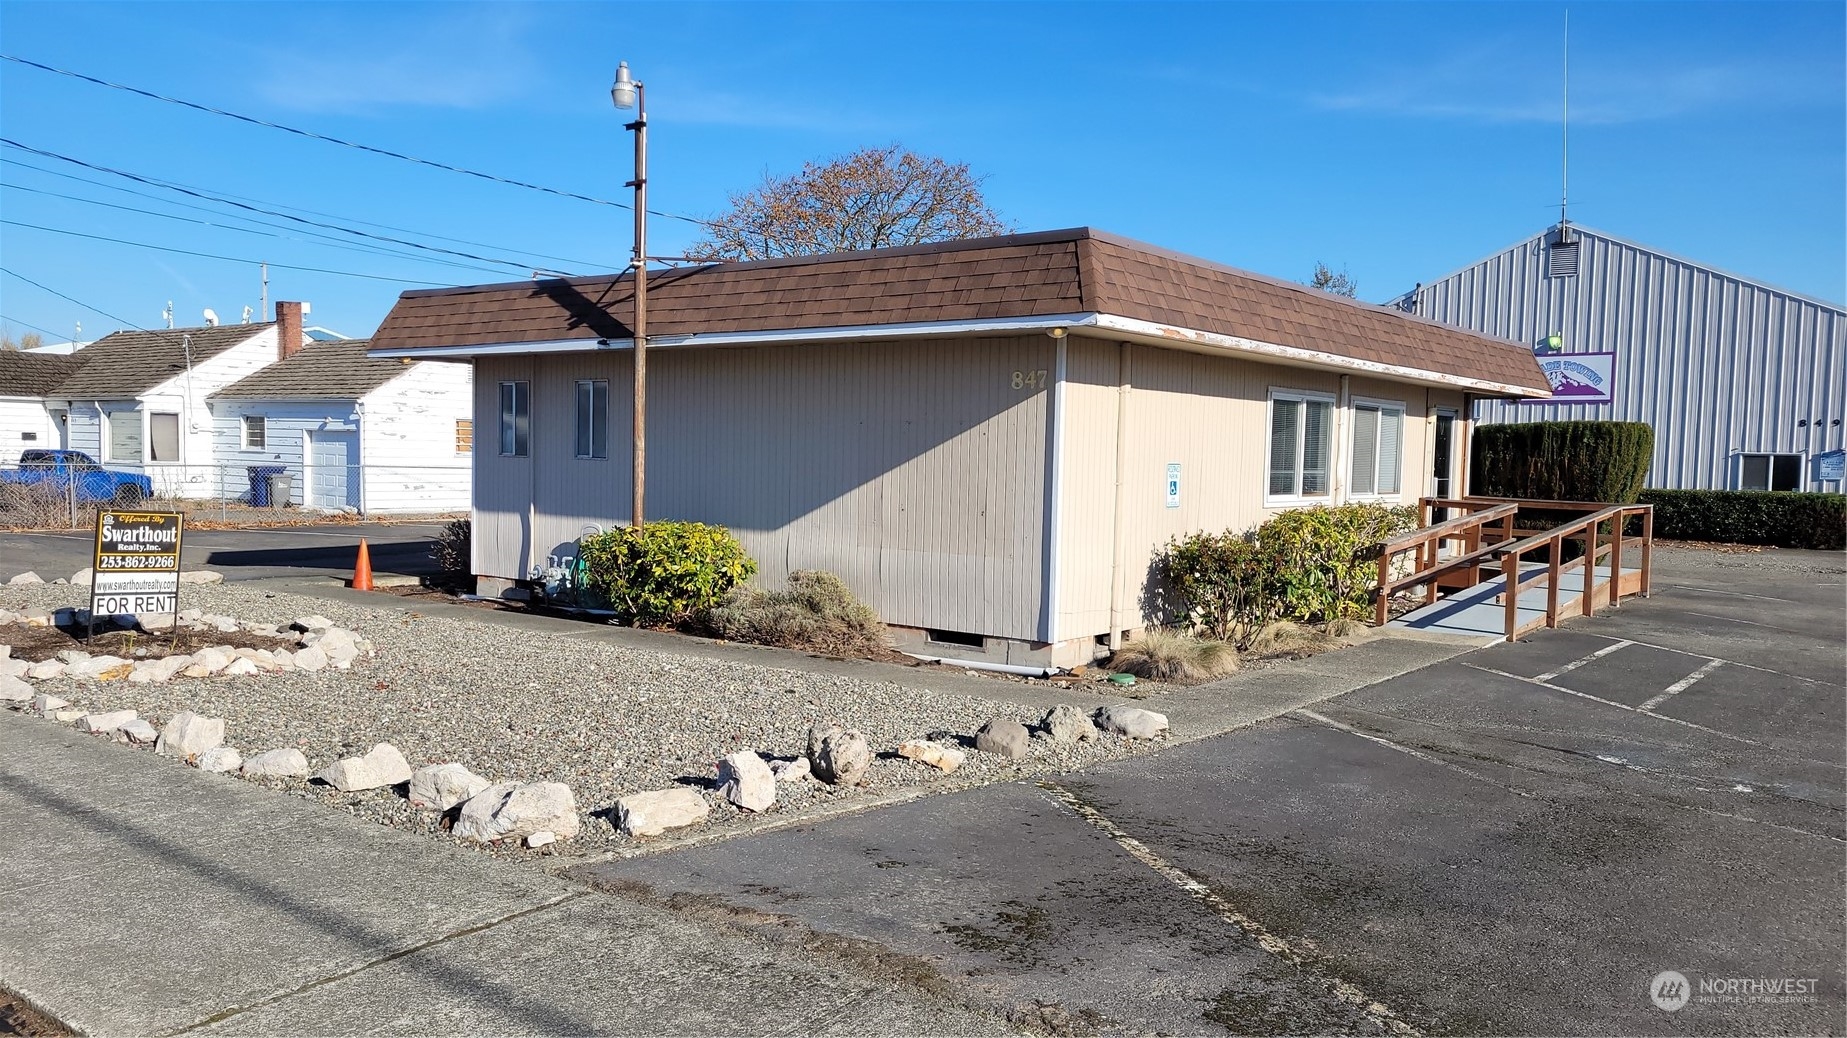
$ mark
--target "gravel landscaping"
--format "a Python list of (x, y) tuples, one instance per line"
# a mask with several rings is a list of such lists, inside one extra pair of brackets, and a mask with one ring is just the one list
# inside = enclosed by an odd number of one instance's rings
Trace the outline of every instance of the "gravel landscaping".
[[(287, 672), (235, 678), (175, 679), (165, 685), (53, 678), (34, 687), (92, 711), (133, 709), (158, 727), (183, 710), (225, 720), (225, 742), (248, 758), (262, 751), (295, 746), (317, 771), (383, 741), (397, 746), (412, 767), (455, 760), (490, 781), (562, 782), (574, 792), (583, 823), (579, 836), (538, 852), (496, 845), (497, 853), (582, 855), (646, 843), (617, 833), (611, 811), (619, 796), (681, 785), (702, 790), (713, 809), (704, 822), (669, 833), (676, 838), (736, 827), (754, 818), (786, 816), (910, 790), (957, 788), (1060, 771), (1149, 750), (1156, 744), (1110, 735), (1074, 744), (1034, 738), (1025, 756), (1012, 758), (973, 749), (973, 735), (995, 717), (1035, 724), (1042, 713), (1018, 705), (864, 679), (684, 656), (462, 619), (428, 617), (394, 597), (366, 607), (235, 584), (215, 584), (189, 591), (183, 604), (257, 623), (285, 625), (300, 615), (319, 614), (369, 640), (375, 651), (345, 671)], [(761, 817), (742, 812), (716, 793), (717, 763), (728, 754), (750, 749), (773, 761), (803, 755), (811, 725), (834, 723), (863, 732), (875, 756), (863, 784), (848, 789), (812, 779), (776, 783), (777, 802)], [(442, 815), (410, 807), (401, 787), (348, 793), (302, 779), (255, 780), (387, 825), (450, 839)], [(68, 585), (0, 586), (0, 610), (87, 606), (87, 588)], [(895, 753), (904, 741), (927, 737), (966, 750), (966, 762), (950, 774)]]

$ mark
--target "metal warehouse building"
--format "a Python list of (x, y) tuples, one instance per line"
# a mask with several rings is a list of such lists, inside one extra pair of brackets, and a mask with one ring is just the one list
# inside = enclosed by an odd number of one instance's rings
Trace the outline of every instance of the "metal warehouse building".
[(1555, 396), (1547, 401), (1476, 400), (1472, 415), (1480, 424), (1585, 419), (1644, 421), (1656, 429), (1655, 454), (1647, 485), (1669, 489), (1840, 490), (1840, 476), (1820, 457), (1843, 446), (1843, 393), (1847, 391), (1847, 309), (1668, 254), (1595, 230), (1569, 224), (1556, 226), (1409, 293), (1395, 304), (1410, 313), (1533, 347), (1554, 386)]
[[(1007, 666), (1080, 663), (1159, 613), (1143, 599), (1151, 561), (1169, 538), (1199, 530), (1247, 529), (1284, 508), (1358, 500), (1405, 503), (1446, 482), (1457, 458), (1466, 395), (1524, 397), (1548, 392), (1538, 364), (1521, 346), (1092, 231), (1079, 229), (853, 253), (681, 268), (649, 277), (647, 517), (723, 523), (736, 533), (772, 585), (799, 568), (834, 571), (890, 625), (898, 642), (921, 653)], [(472, 362), (476, 373), (473, 565), (484, 595), (536, 580), (575, 554), (578, 537), (629, 520), (634, 280), (630, 274), (405, 293), (372, 340), (372, 355)]]

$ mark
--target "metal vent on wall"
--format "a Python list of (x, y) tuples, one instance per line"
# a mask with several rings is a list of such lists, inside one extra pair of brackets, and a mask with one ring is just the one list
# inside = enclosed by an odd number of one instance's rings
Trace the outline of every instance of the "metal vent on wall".
[(1547, 277), (1573, 277), (1578, 274), (1580, 242), (1555, 242), (1547, 250)]

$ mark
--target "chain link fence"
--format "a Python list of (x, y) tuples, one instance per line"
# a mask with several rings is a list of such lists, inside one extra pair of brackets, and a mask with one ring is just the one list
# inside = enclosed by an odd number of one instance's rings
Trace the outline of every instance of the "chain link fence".
[[(294, 525), (338, 518), (447, 517), (469, 513), (472, 469), (466, 465), (229, 465), (105, 466), (102, 472), (8, 470), (0, 484), (0, 529), (91, 529), (99, 508), (139, 507), (185, 513), (191, 522), (230, 525)], [(132, 476), (146, 476), (148, 490), (143, 488)]]

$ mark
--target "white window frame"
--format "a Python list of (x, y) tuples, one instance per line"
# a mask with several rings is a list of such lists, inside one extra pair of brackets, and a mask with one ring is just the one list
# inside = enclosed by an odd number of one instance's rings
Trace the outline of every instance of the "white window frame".
[[(1340, 446), (1334, 439), (1338, 432), (1338, 399), (1335, 393), (1279, 387), (1269, 387), (1264, 415), (1264, 449), (1261, 473), (1265, 507), (1284, 507), (1333, 503), (1336, 470), (1339, 463)], [(1277, 401), (1301, 402), (1303, 419), (1298, 432), (1296, 451), (1295, 482), (1296, 492), (1291, 494), (1271, 493), (1270, 484), (1275, 408)], [(1327, 467), (1328, 489), (1320, 494), (1305, 495), (1300, 492), (1303, 473), (1302, 461), (1306, 445), (1307, 417), (1307, 402), (1325, 403), (1328, 408), (1327, 433)]]
[[(1807, 483), (1808, 458), (1805, 451), (1742, 451), (1738, 453), (1735, 484), (1736, 489), (1743, 490), (1784, 493), (1789, 492), (1800, 492)], [(1794, 487), (1784, 491), (1776, 491), (1772, 489), (1775, 479), (1776, 458), (1791, 457), (1797, 459), (1797, 479)], [(1746, 487), (1745, 482), (1745, 466), (1747, 458), (1766, 458), (1765, 482), (1763, 487)]]
[[(610, 382), (605, 379), (574, 380), (573, 393), (573, 435), (574, 457), (580, 460), (602, 460), (608, 458), (610, 395)], [(601, 397), (602, 436), (598, 438), (596, 406), (599, 392)], [(589, 387), (590, 399), (590, 414), (583, 413), (585, 387)]]
[[(243, 415), (240, 424), (243, 450), (267, 450), (267, 423), (266, 416), (258, 415)], [(252, 422), (257, 432), (256, 442), (252, 442), (251, 432), (253, 427)]]
[[(1362, 501), (1397, 502), (1403, 498), (1405, 450), (1406, 403), (1399, 400), (1353, 396), (1349, 400), (1348, 440), (1346, 447), (1348, 470), (1346, 483), (1349, 499)], [(1398, 422), (1398, 488), (1390, 492), (1381, 492), (1376, 489), (1379, 485), (1379, 439), (1375, 438), (1375, 449), (1373, 483), (1375, 491), (1367, 493), (1357, 492), (1357, 485), (1357, 438), (1362, 410), (1377, 412), (1381, 428), (1385, 414), (1396, 412)]]
[[(522, 379), (500, 381), (497, 385), (496, 400), (498, 419), (496, 427), (497, 448), (501, 457), (525, 458), (530, 456), (532, 409), (531, 381)], [(526, 435), (522, 443), (519, 433), (520, 404), (523, 399), (525, 405)], [(510, 412), (505, 402), (507, 386), (513, 386), (513, 405)]]

